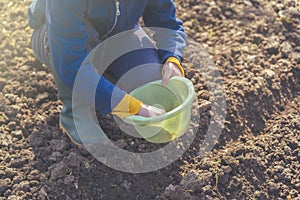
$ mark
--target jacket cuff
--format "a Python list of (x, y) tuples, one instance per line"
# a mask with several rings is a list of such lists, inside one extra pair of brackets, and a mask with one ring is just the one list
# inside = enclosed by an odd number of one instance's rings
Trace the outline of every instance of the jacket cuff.
[(175, 57), (172, 56), (168, 58), (165, 63), (167, 62), (171, 62), (175, 64), (176, 64), (176, 65), (180, 71), (183, 78), (184, 76), (184, 71), (182, 66), (179, 60)]
[(142, 102), (135, 98), (127, 94), (125, 94), (123, 98), (121, 100), (113, 110), (111, 113), (112, 114), (114, 114), (121, 118), (124, 118), (130, 115), (134, 115), (138, 113), (142, 106)]

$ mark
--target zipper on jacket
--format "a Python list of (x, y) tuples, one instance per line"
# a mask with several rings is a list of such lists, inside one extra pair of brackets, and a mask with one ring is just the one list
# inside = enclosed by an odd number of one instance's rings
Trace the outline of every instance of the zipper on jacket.
[(110, 29), (102, 38), (102, 40), (106, 39), (109, 34), (113, 31), (116, 26), (118, 20), (118, 16), (121, 14), (120, 11), (120, 4), (119, 0), (115, 0), (115, 16), (114, 23), (112, 27)]

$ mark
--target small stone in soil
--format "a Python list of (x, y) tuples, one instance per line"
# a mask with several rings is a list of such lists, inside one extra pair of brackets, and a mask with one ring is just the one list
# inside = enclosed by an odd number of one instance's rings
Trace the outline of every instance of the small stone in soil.
[(19, 111), (19, 108), (15, 105), (6, 105), (5, 108), (5, 114), (10, 117), (11, 116), (16, 116)]
[(48, 99), (49, 95), (49, 94), (45, 92), (41, 94), (38, 94), (36, 97), (36, 102), (39, 103), (40, 103), (45, 100)]
[(120, 139), (116, 141), (115, 144), (116, 146), (123, 149), (124, 148), (128, 145), (126, 141), (124, 139)]
[(262, 71), (262, 75), (267, 79), (271, 79), (275, 76), (275, 72), (274, 71), (269, 69), (266, 69)]
[(22, 130), (19, 130), (12, 132), (13, 137), (20, 139), (22, 139), (23, 135), (23, 134)]

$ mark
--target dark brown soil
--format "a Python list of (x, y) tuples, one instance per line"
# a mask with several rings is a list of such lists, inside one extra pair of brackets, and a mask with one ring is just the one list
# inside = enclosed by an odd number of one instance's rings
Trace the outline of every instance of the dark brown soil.
[[(226, 94), (227, 108), (224, 129), (214, 149), (202, 158), (198, 156), (199, 149), (209, 125), (211, 117), (211, 104), (213, 100), (208, 90), (209, 78), (201, 76), (199, 71), (191, 67), (186, 59), (186, 76), (193, 81), (199, 102), (200, 118), (197, 136), (187, 152), (179, 159), (167, 167), (157, 171), (143, 174), (133, 174), (117, 171), (106, 166), (95, 159), (82, 147), (77, 147), (70, 142), (68, 138), (58, 130), (58, 117), (62, 102), (57, 100), (56, 88), (49, 68), (40, 64), (34, 57), (30, 45), (30, 37), (32, 30), (27, 27), (27, 7), (30, 1), (2, 0), (1, 4), (0, 82), (0, 199), (180, 199), (300, 199), (300, 96), (300, 3), (293, 0), (279, 1), (281, 0), (209, 1), (190, 0), (176, 1), (179, 16), (183, 20), (189, 37), (198, 42), (208, 51), (222, 76)], [(129, 151), (145, 152), (161, 147), (141, 140), (134, 139), (123, 134), (116, 128), (110, 116), (99, 116), (102, 126), (110, 137), (121, 147)]]

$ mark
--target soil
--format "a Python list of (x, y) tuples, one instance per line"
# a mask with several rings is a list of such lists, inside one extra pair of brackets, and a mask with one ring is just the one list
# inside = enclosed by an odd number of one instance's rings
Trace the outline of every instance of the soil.
[[(178, 17), (182, 19), (188, 36), (200, 44), (207, 50), (221, 75), (225, 90), (227, 107), (225, 121), (222, 133), (213, 150), (203, 157), (199, 157), (199, 150), (212, 117), (212, 106), (213, 98), (208, 90), (210, 82), (209, 77), (205, 77), (186, 60), (186, 76), (194, 83), (199, 103), (200, 118), (196, 138), (188, 150), (175, 162), (160, 170), (143, 174), (133, 174), (117, 171), (108, 167), (95, 159), (88, 151), (71, 143), (67, 137), (59, 131), (58, 118), (62, 103), (57, 99), (57, 93), (50, 69), (36, 60), (30, 47), (30, 38), (32, 31), (27, 25), (27, 8), (31, 1), (1, 0), (1, 23), (0, 96), (0, 199), (171, 199), (300, 199), (300, 88), (300, 3), (293, 0), (282, 1), (278, 0), (240, 0), (210, 1), (188, 0), (176, 1)], [(111, 117), (99, 115), (101, 126), (115, 143), (126, 150), (137, 152), (149, 152), (162, 146), (124, 135), (115, 125)]]

